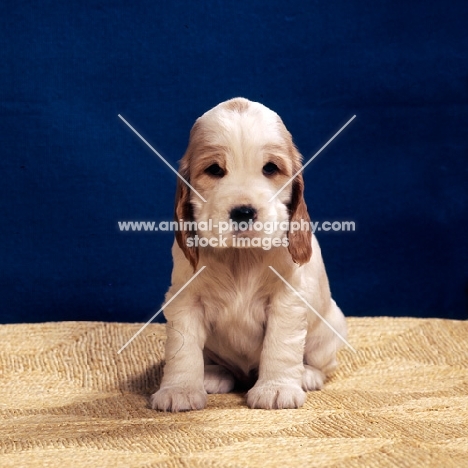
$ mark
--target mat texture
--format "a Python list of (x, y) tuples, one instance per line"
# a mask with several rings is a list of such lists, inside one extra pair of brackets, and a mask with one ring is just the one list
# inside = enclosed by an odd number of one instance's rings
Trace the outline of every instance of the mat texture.
[(324, 467), (405, 466), (468, 467), (468, 322), (428, 319), (398, 318), (349, 318), (349, 341), (358, 353), (346, 348), (340, 351), (340, 368), (321, 391), (310, 393), (303, 409), (268, 411), (247, 409), (243, 393), (208, 396), (208, 407), (203, 411), (174, 414), (156, 412), (148, 408), (148, 395), (157, 389), (161, 374), (165, 336), (163, 325), (150, 325), (119, 355), (117, 350), (140, 329), (141, 324), (86, 322), (7, 325), (0, 326), (0, 467), (161, 467), (184, 466), (207, 467), (287, 467), (291, 466)]

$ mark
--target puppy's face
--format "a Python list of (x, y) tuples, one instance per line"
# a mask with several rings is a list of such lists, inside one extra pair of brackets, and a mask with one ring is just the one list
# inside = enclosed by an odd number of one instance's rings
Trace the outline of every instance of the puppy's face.
[[(300, 218), (310, 222), (303, 197), (303, 180), (300, 174), (275, 197), (274, 196), (301, 167), (301, 156), (293, 145), (291, 137), (278, 115), (261, 104), (238, 98), (223, 103), (210, 110), (197, 120), (191, 132), (188, 149), (181, 162), (180, 173), (206, 201), (201, 198), (182, 182), (178, 181), (176, 200), (176, 220), (197, 221), (198, 229), (196, 234), (207, 239), (223, 237), (226, 246), (239, 246), (237, 239), (244, 237), (263, 239), (288, 237), (289, 247), (293, 260), (301, 264), (310, 259), (310, 232), (287, 234), (287, 223)], [(177, 235), (178, 244), (195, 267), (198, 256), (197, 251), (187, 247), (187, 238), (195, 233), (184, 232)]]

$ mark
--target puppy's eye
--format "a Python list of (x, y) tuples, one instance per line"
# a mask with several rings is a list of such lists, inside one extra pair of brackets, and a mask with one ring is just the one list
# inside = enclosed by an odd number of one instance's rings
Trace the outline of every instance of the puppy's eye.
[(223, 177), (225, 174), (224, 170), (217, 164), (216, 163), (209, 166), (209, 167), (205, 169), (205, 173), (217, 177)]
[(263, 174), (267, 176), (273, 175), (277, 173), (279, 170), (277, 166), (273, 163), (269, 162), (263, 166)]

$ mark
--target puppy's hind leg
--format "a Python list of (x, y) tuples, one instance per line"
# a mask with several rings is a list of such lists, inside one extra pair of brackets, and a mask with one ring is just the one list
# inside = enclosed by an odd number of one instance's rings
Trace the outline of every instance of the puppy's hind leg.
[(337, 365), (336, 356), (336, 352), (343, 344), (342, 340), (338, 337), (337, 332), (346, 339), (346, 322), (343, 314), (332, 298), (329, 311), (323, 317), (335, 331), (334, 331), (318, 318), (315, 326), (309, 329), (307, 334), (304, 358), (304, 369), (302, 387), (307, 391), (318, 390), (322, 388), (327, 376), (333, 372)]
[(215, 364), (205, 364), (204, 371), (204, 385), (205, 391), (209, 394), (216, 394), (227, 393), (231, 391), (234, 387), (235, 383), (235, 379), (233, 375), (226, 369), (223, 366)]
[(304, 369), (302, 382), (302, 386), (303, 390), (307, 391), (311, 391), (318, 390), (322, 389), (326, 377), (324, 373), (312, 366), (305, 364)]

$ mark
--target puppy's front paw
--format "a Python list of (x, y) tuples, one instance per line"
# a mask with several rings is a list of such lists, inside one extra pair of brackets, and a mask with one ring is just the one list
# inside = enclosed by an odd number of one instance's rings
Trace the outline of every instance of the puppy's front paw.
[(216, 394), (227, 393), (231, 391), (234, 387), (235, 383), (235, 379), (231, 373), (223, 367), (219, 365), (205, 365), (204, 370), (204, 387), (207, 393), (212, 394)]
[(206, 392), (191, 388), (173, 387), (160, 389), (150, 397), (150, 403), (152, 408), (157, 410), (174, 412), (194, 410), (199, 410), (205, 408), (207, 396)]
[(301, 407), (304, 403), (306, 398), (306, 394), (299, 385), (291, 384), (281, 384), (264, 382), (266, 383), (256, 384), (247, 394), (247, 403), (250, 408), (273, 409), (292, 409)]

